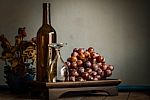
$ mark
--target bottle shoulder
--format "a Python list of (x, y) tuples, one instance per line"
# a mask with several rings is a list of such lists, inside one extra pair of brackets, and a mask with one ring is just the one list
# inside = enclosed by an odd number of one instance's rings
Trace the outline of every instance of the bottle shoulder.
[(50, 25), (46, 24), (44, 25), (42, 25), (39, 29), (37, 33), (38, 34), (43, 34), (47, 33), (54, 32), (55, 35), (56, 33), (55, 29)]

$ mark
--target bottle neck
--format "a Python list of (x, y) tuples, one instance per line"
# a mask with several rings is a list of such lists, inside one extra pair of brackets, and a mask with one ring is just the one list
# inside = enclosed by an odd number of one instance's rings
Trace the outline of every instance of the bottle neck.
[(51, 20), (50, 15), (51, 17), (50, 12), (50, 3), (43, 3), (43, 25), (47, 24), (51, 25)]

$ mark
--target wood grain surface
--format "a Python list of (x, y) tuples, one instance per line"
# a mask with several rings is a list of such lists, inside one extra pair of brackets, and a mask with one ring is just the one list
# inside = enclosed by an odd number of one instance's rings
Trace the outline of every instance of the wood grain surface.
[[(119, 92), (118, 96), (108, 96), (105, 94), (90, 94), (86, 93), (82, 94), (77, 93), (71, 94), (67, 94), (57, 100), (150, 100), (150, 92)], [(27, 94), (13, 94), (9, 91), (0, 91), (0, 100), (45, 100), (41, 98), (40, 99), (39, 95), (32, 96), (32, 97)]]
[(122, 82), (120, 79), (107, 79), (105, 80), (94, 81), (90, 81), (76, 82), (53, 82), (55, 83), (47, 82), (41, 82), (35, 81), (28, 83), (32, 86), (30, 87), (34, 86), (32, 87), (38, 87), (36, 88), (40, 87), (55, 88), (68, 88), (72, 87), (70, 88), (77, 87), (87, 87), (96, 86), (94, 87), (99, 86), (116, 86)]

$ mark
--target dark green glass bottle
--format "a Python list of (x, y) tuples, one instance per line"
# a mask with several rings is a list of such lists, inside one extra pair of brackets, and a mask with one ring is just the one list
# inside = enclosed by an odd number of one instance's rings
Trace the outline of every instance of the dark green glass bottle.
[[(37, 69), (36, 75), (37, 73), (36, 78), (37, 81), (47, 82), (48, 80), (48, 76), (47, 69), (49, 61), (49, 60), (53, 60), (53, 59), (55, 55), (55, 51), (53, 50), (51, 50), (52, 52), (51, 56), (49, 56), (49, 51), (48, 44), (55, 43), (56, 43), (56, 33), (55, 29), (51, 26), (50, 9), (50, 3), (43, 3), (43, 23), (41, 27), (39, 29), (37, 33), (37, 56), (36, 71)], [(49, 59), (47, 58), (52, 57)]]

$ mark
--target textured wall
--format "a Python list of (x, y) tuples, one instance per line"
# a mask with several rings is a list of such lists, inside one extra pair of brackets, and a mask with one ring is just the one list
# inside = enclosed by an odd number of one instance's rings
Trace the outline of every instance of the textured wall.
[[(52, 26), (56, 29), (58, 36), (58, 42), (66, 42), (69, 44), (62, 49), (62, 55), (65, 61), (71, 52), (73, 48), (78, 47), (76, 48), (82, 47), (87, 48), (92, 45), (97, 53), (98, 52), (106, 58), (106, 63), (113, 64), (115, 67), (112, 78), (119, 78), (123, 80), (123, 83), (130, 84), (141, 84), (146, 85), (150, 84), (150, 78), (148, 78), (150, 67), (150, 52), (149, 54), (150, 48), (149, 44), (150, 42), (150, 12), (149, 14), (150, 5), (149, 0), (132, 0), (134, 1), (128, 0), (0, 0), (0, 34), (4, 33), (13, 44), (14, 40), (13, 36), (14, 37), (17, 33), (18, 27), (24, 27), (25, 25), (28, 35), (28, 39), (35, 36), (38, 29), (41, 25), (42, 21), (42, 2), (51, 2), (51, 12)], [(4, 78), (2, 61), (0, 61), (0, 84), (4, 84)], [(0, 48), (0, 52), (2, 51)]]

